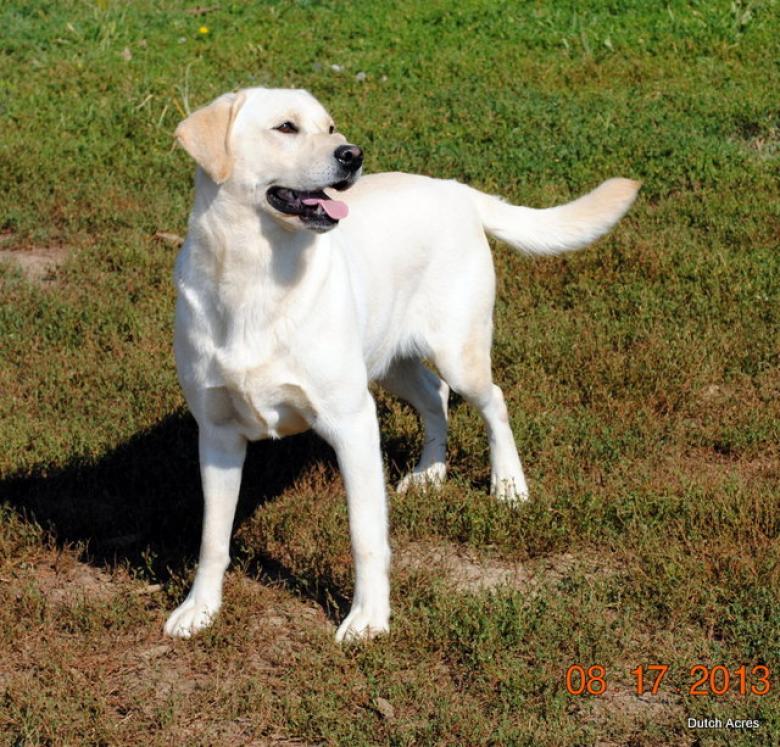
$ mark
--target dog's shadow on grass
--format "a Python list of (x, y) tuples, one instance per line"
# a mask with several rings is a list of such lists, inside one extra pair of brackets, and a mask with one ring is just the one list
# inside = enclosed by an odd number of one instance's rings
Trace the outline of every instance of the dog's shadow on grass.
[[(10, 475), (0, 480), (0, 499), (50, 532), (60, 546), (78, 544), (85, 549), (81, 558), (99, 567), (124, 565), (149, 580), (165, 583), (172, 579), (185, 577), (197, 558), (202, 521), (202, 497), (198, 464), (197, 427), (191, 416), (183, 411), (170, 415), (149, 429), (140, 432), (96, 460), (74, 459), (62, 467), (39, 466), (30, 472)], [(330, 448), (311, 432), (279, 441), (251, 443), (244, 469), (241, 494), (234, 526), (238, 526), (263, 504), (282, 494), (312, 462), (336, 461)], [(316, 599), (331, 617), (338, 618), (348, 610), (346, 598), (326, 579), (295, 576), (279, 563), (258, 550), (251, 569), (266, 578), (286, 584), (294, 591)], [(396, 448), (390, 459), (406, 459)]]

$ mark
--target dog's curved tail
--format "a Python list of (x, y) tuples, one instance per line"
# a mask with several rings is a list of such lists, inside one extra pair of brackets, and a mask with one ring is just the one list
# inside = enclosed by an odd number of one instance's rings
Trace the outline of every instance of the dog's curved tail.
[(469, 188), (470, 194), (477, 207), (484, 228), (487, 233), (521, 251), (537, 255), (553, 255), (582, 248), (604, 235), (622, 218), (632, 204), (641, 185), (638, 181), (621, 178), (614, 178), (606, 181), (589, 193), (567, 204), (544, 209), (537, 209), (509, 204), (499, 198)]

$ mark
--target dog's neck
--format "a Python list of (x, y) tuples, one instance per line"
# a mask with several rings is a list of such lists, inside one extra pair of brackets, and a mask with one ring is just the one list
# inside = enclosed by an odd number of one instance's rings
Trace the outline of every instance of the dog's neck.
[(247, 293), (255, 297), (262, 296), (268, 300), (278, 302), (291, 293), (298, 295), (307, 285), (307, 275), (321, 275), (323, 264), (330, 260), (330, 242), (328, 237), (303, 230), (294, 230), (282, 225), (269, 214), (249, 202), (244, 195), (226, 185), (217, 185), (199, 170), (196, 180), (196, 198), (189, 222), (189, 240), (192, 259), (214, 284), (227, 305), (240, 304)]

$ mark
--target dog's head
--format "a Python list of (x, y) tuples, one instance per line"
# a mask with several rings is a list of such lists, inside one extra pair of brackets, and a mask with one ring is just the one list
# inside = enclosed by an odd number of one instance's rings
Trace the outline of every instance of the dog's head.
[(269, 214), (288, 227), (323, 232), (332, 229), (348, 212), (346, 204), (327, 196), (325, 189), (345, 190), (357, 180), (362, 169), (363, 153), (359, 147), (347, 143), (346, 138), (338, 132), (330, 115), (312, 95), (302, 90), (252, 88), (223, 95), (207, 106), (194, 112), (178, 126), (175, 134), (180, 143), (214, 183), (227, 187), (242, 200)]

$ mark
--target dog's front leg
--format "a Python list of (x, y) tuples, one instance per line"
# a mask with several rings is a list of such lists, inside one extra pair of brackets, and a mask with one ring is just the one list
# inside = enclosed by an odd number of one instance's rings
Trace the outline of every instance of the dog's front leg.
[(387, 511), (384, 479), (379, 439), (379, 431), (374, 402), (367, 390), (363, 403), (356, 413), (336, 418), (318, 430), (335, 450), (346, 489), (355, 576), (354, 598), (350, 612), (337, 630), (336, 641), (370, 637), (389, 630), (389, 573), (390, 550), (388, 542)]
[(165, 626), (165, 632), (169, 635), (186, 638), (209, 625), (221, 606), (223, 577), (229, 563), (229, 548), (232, 529), (240, 486), (242, 469), (246, 451), (246, 440), (234, 432), (201, 427), (199, 433), (199, 448), (201, 475), (204, 500), (204, 512), (199, 564), (193, 585), (186, 599), (169, 617)]

